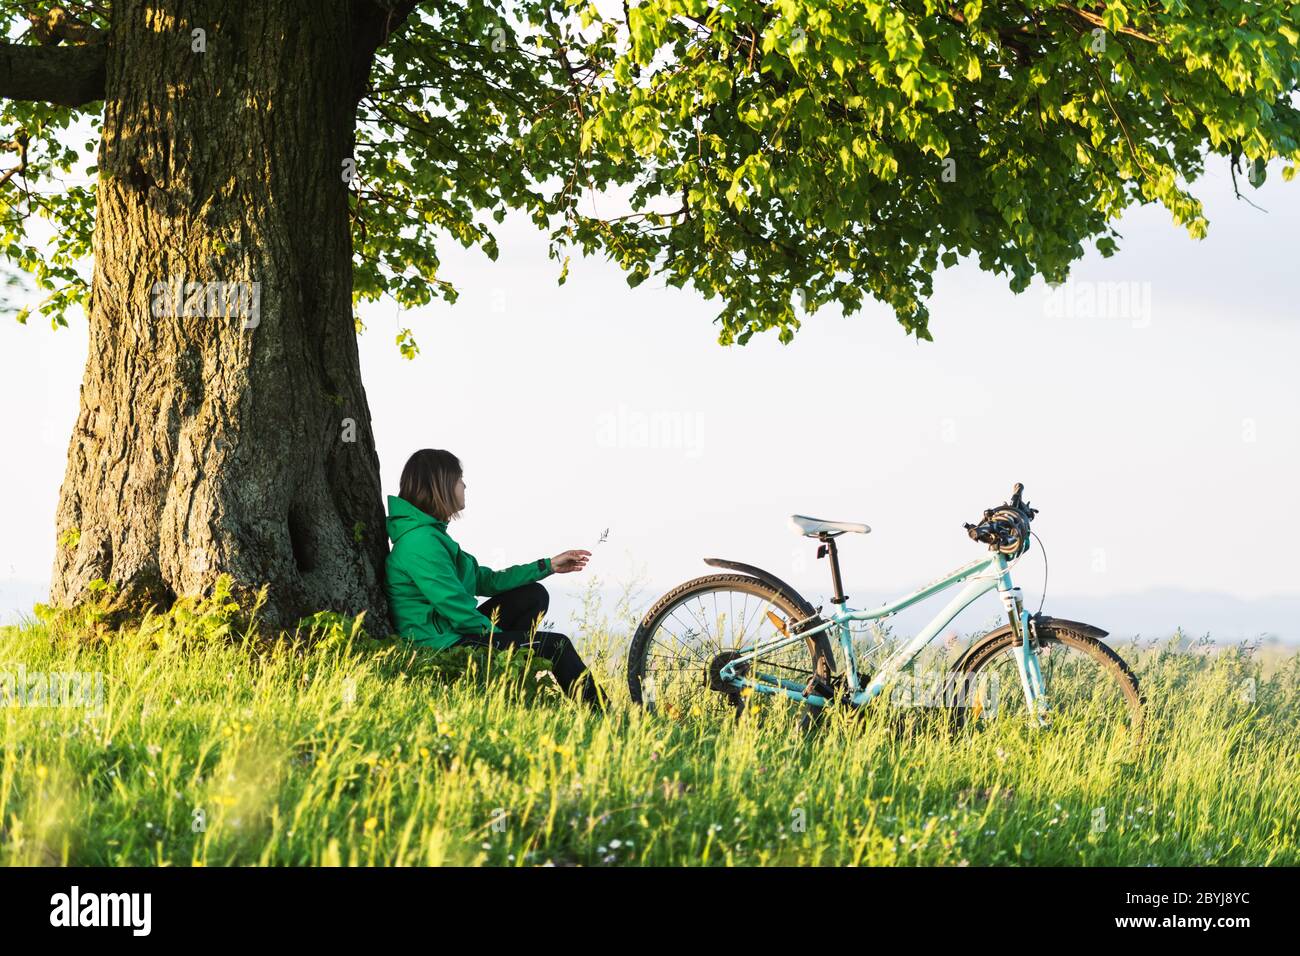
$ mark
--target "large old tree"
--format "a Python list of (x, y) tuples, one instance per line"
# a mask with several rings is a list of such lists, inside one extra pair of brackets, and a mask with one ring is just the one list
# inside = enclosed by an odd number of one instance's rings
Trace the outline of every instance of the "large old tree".
[[(78, 306), (89, 318), (89, 352), (59, 507), (52, 600), (74, 604), (102, 579), (129, 605), (166, 605), (177, 595), (204, 592), (224, 572), (246, 590), (269, 585), (266, 615), (277, 625), (322, 608), (384, 615), (381, 578), (385, 549), (379, 471), (358, 364), (356, 303), (386, 295), (409, 307), (456, 294), (438, 268), (437, 245), (448, 238), (495, 253), (491, 224), (515, 207), (550, 234), (552, 255), (600, 252), (620, 263), (634, 285), (653, 274), (720, 299), (720, 341), (730, 344), (772, 328), (787, 342), (803, 316), (832, 303), (852, 313), (867, 295), (890, 305), (907, 331), (927, 339), (925, 302), (935, 270), (969, 256), (1022, 291), (1036, 274), (1056, 282), (1091, 244), (1109, 256), (1119, 238), (1110, 225), (1129, 204), (1160, 203), (1195, 237), (1207, 227), (1190, 187), (1209, 160), (1221, 158), (1243, 190), (1300, 159), (1300, 117), (1292, 103), (1300, 74), (1300, 7), (1280, 0), (1128, 0), (1121, 2), (874, 0), (645, 0), (641, 2), (330, 0), (91, 0), (58, 4), (0, 0), (9, 39), (0, 43), (1, 250), (10, 268), (6, 300), (23, 322), (36, 313), (58, 326)], [(211, 313), (212, 283), (248, 283), (249, 297)], [(414, 354), (412, 331), (401, 329), (399, 347)], [(584, 198), (612, 188), (597, 208)]]

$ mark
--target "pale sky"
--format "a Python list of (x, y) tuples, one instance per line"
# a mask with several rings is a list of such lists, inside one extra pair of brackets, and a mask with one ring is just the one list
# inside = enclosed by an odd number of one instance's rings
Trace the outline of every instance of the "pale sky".
[[(1294, 501), (1300, 462), (1300, 301), (1294, 236), (1300, 220), (1300, 186), (1274, 174), (1252, 197), (1267, 213), (1233, 200), (1227, 169), (1219, 161), (1197, 188), (1212, 221), (1209, 239), (1195, 243), (1158, 208), (1133, 211), (1121, 225), (1121, 252), (1109, 261), (1093, 255), (1075, 267), (1069, 298), (1050, 301), (1041, 282), (1019, 296), (969, 262), (939, 274), (931, 305), (933, 344), (908, 339), (885, 308), (874, 303), (848, 319), (825, 310), (810, 318), (789, 347), (767, 335), (743, 347), (718, 347), (713, 305), (696, 293), (649, 282), (630, 290), (615, 265), (576, 258), (562, 288), (541, 234), (521, 216), (499, 227), (500, 260), (445, 243), (443, 276), (460, 286), (461, 301), (402, 313), (390, 303), (363, 308), (362, 361), (387, 494), (411, 451), (427, 446), (451, 449), (465, 462), (468, 510), (451, 532), (483, 562), (496, 567), (579, 546), (596, 551), (588, 570), (613, 583), (641, 573), (653, 594), (708, 570), (699, 559), (721, 555), (764, 566), (814, 595), (827, 591), (827, 569), (786, 525), (790, 513), (868, 523), (873, 533), (841, 539), (847, 591), (878, 596), (910, 590), (981, 554), (960, 528), (1023, 481), (1051, 561), (1050, 597), (1120, 596), (1164, 587), (1250, 599), (1298, 595), (1300, 512)], [(6, 467), (0, 475), (0, 580), (47, 583), (54, 549), (54, 514), (87, 346), (84, 320), (55, 333), (38, 319), (23, 328), (7, 313), (0, 322), (0, 394)], [(1022, 561), (1018, 581), (1037, 602), (1043, 565), (1036, 549)], [(401, 327), (411, 327), (422, 350), (414, 361), (402, 360), (392, 340)], [(1133, 292), (1119, 317), (1092, 300), (1098, 292)]]

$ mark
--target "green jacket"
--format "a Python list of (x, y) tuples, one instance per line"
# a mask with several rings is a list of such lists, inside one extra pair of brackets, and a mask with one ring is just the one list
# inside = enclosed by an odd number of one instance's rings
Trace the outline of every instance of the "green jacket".
[(420, 645), (440, 649), (452, 646), (462, 633), (487, 633), (492, 622), (477, 610), (476, 594), (491, 597), (515, 587), (544, 578), (554, 572), (549, 557), (497, 571), (481, 566), (447, 534), (447, 523), (429, 515), (401, 497), (388, 496), (387, 532), (393, 546), (386, 563), (386, 591), (398, 633)]

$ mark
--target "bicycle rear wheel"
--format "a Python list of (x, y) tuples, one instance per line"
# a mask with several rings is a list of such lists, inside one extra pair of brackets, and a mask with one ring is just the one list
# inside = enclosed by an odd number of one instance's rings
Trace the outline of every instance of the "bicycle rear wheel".
[[(632, 701), (654, 711), (677, 717), (687, 715), (702, 716), (741, 712), (746, 698), (738, 693), (717, 689), (716, 670), (730, 656), (746, 653), (758, 645), (796, 632), (794, 625), (816, 615), (816, 611), (796, 595), (789, 595), (757, 578), (739, 574), (717, 574), (694, 579), (673, 589), (649, 610), (631, 641), (628, 658), (628, 682)], [(763, 655), (745, 666), (750, 673), (766, 673), (805, 685), (816, 672), (820, 658), (825, 657), (822, 667), (829, 674), (835, 666), (823, 634), (820, 640), (806, 639)]]

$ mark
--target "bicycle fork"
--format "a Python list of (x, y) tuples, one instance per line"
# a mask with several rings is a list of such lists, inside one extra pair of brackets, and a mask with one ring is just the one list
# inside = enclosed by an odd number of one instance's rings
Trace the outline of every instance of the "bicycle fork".
[(1012, 647), (1012, 653), (1017, 666), (1031, 724), (1041, 727), (1047, 726), (1048, 698), (1037, 654), (1038, 644), (1035, 629), (1029, 613), (1023, 606), (1022, 594), (1020, 588), (999, 589), (999, 594), (1016, 637)]

